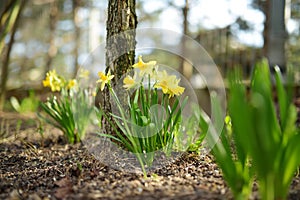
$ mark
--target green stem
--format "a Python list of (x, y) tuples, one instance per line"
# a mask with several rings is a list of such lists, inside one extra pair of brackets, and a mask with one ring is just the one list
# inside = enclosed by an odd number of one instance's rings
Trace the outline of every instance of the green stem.
[(251, 188), (249, 184), (244, 184), (242, 188), (242, 190), (235, 194), (234, 195), (234, 199), (237, 200), (242, 200), (249, 199), (249, 197), (251, 193)]
[(275, 198), (274, 193), (275, 195), (275, 190), (274, 185), (275, 187), (274, 177), (272, 173), (271, 173), (264, 177), (264, 178), (260, 183), (260, 191), (262, 198), (262, 200), (274, 200)]
[(147, 178), (147, 174), (143, 160), (142, 160), (140, 155), (141, 154), (137, 153), (135, 154), (141, 166), (144, 177), (145, 178)]
[[(144, 176), (144, 177), (148, 177), (147, 176), (143, 160), (142, 160), (140, 155), (138, 150), (138, 146), (137, 143), (134, 138), (131, 134), (130, 128), (128, 126), (125, 116), (124, 111), (118, 98), (111, 86), (109, 84), (109, 89), (111, 93), (116, 101), (117, 105), (121, 115), (122, 120), (123, 118), (125, 128), (127, 132), (126, 136), (131, 142), (133, 146), (133, 149), (136, 154), (136, 156), (141, 166)], [(143, 153), (142, 150), (140, 153)]]

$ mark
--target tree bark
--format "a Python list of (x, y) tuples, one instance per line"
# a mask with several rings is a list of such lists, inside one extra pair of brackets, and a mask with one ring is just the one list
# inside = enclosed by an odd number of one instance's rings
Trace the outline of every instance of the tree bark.
[(179, 70), (181, 74), (187, 78), (189, 80), (191, 77), (193, 73), (193, 69), (191, 65), (187, 62), (184, 60), (185, 56), (188, 52), (187, 53), (186, 42), (186, 36), (187, 36), (189, 32), (188, 21), (189, 3), (188, 0), (185, 0), (185, 5), (182, 9), (183, 19), (183, 35), (181, 39), (181, 53), (183, 57), (184, 58), (179, 58), (181, 59), (180, 68)]
[[(136, 45), (135, 36), (135, 31), (137, 24), (137, 19), (135, 11), (135, 0), (110, 0), (108, 7), (107, 32), (106, 55), (106, 62), (107, 70), (109, 69), (115, 74), (117, 79), (120, 79), (122, 75), (124, 75), (134, 62), (135, 54), (134, 50)], [(129, 32), (125, 32), (129, 30), (133, 30)]]
[(57, 53), (57, 48), (55, 44), (55, 35), (56, 25), (58, 18), (58, 12), (57, 1), (56, 3), (55, 1), (51, 3), (50, 10), (50, 18), (49, 25), (50, 29), (49, 46), (47, 56), (45, 72), (44, 74), (46, 74), (51, 68), (51, 66), (53, 59)]
[[(137, 18), (135, 10), (135, 0), (109, 0), (108, 5), (107, 33), (106, 44), (106, 72), (110, 71), (116, 76), (113, 80), (113, 85), (131, 68), (134, 63), (135, 57), (135, 52), (136, 42), (135, 38), (136, 34), (135, 30), (137, 26)], [(107, 113), (111, 112), (111, 105), (110, 94), (107, 88), (105, 91), (103, 107), (104, 111)], [(110, 125), (106, 120), (104, 123), (105, 131), (109, 134), (114, 135), (113, 130)], [(122, 99), (122, 94), (118, 96)], [(124, 100), (120, 99), (121, 102), (125, 102)]]
[(267, 57), (269, 44), (269, 27), (270, 21), (269, 23), (270, 19), (270, 1), (268, 0), (264, 2), (263, 6), (263, 10), (265, 17), (264, 25), (263, 36), (264, 43), (263, 48), (263, 54), (266, 58)]
[(285, 0), (268, 0), (266, 7), (266, 19), (264, 35), (265, 42), (264, 47), (265, 47), (264, 52), (269, 61), (270, 67), (274, 67), (276, 64), (280, 67), (283, 72), (285, 72), (286, 68), (285, 41), (286, 43), (287, 35), (285, 25)]
[(74, 0), (72, 1), (73, 5), (73, 20), (75, 32), (74, 35), (75, 33), (74, 39), (75, 45), (73, 55), (74, 53), (74, 68), (73, 77), (76, 77), (77, 73), (77, 72), (79, 69), (78, 57), (79, 57), (80, 39), (80, 31), (78, 15), (78, 11), (80, 7), (81, 1), (82, 0)]
[(6, 36), (12, 28), (13, 25), (15, 21), (15, 16), (13, 15), (12, 17), (12, 11), (17, 3), (18, 3), (17, 0), (9, 0), (11, 1), (3, 2), (1, 1), (0, 5), (3, 10), (2, 12), (1, 10), (0, 21), (0, 53), (2, 54), (3, 49), (5, 45), (5, 43), (4, 41)]

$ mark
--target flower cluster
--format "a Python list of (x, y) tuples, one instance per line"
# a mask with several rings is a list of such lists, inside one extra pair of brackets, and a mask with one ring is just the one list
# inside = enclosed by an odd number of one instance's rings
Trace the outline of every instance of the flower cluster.
[[(45, 80), (43, 80), (43, 86), (51, 88), (51, 92), (60, 92), (60, 95), (54, 96), (53, 94), (51, 98), (47, 98), (47, 101), (40, 104), (42, 109), (46, 115), (40, 113), (39, 116), (49, 123), (55, 126), (61, 130), (66, 138), (68, 142), (72, 144), (80, 141), (84, 137), (87, 126), (89, 122), (89, 118), (91, 114), (94, 109), (93, 104), (91, 104), (92, 90), (91, 92), (89, 88), (79, 87), (78, 83), (76, 79), (71, 79), (67, 80), (62, 76), (58, 75), (55, 70), (50, 70), (52, 71), (47, 72)], [(81, 79), (89, 79), (89, 70), (80, 69), (78, 77), (78, 81)]]
[[(175, 75), (169, 75), (165, 70), (161, 71), (158, 70), (157, 62), (155, 61), (144, 62), (141, 55), (140, 57), (139, 55), (138, 62), (132, 66), (133, 68), (138, 70), (140, 72), (138, 73), (135, 71), (133, 76), (128, 75), (124, 78), (123, 83), (123, 87), (128, 90), (140, 86), (145, 78), (149, 78), (154, 81), (153, 89), (154, 88), (161, 89), (163, 93), (169, 95), (169, 99), (175, 95), (180, 96), (184, 91), (186, 89), (178, 85), (180, 81)], [(109, 84), (110, 80), (114, 78), (114, 75), (111, 75), (109, 70), (106, 76), (103, 72), (98, 72), (99, 79), (97, 82), (101, 83), (100, 87), (101, 91), (104, 89), (105, 84)]]
[(174, 75), (169, 75), (166, 70), (159, 69), (156, 61), (144, 62), (140, 55), (137, 63), (132, 66), (134, 73), (126, 76), (123, 80), (123, 88), (134, 91), (130, 95), (120, 97), (111, 86), (111, 81), (114, 77), (109, 70), (107, 74), (100, 72), (98, 73), (99, 79), (96, 83), (100, 83), (101, 92), (107, 84), (111, 97), (110, 101), (114, 101), (114, 106), (117, 110), (117, 114), (108, 112), (100, 107), (97, 113), (100, 122), (106, 120), (114, 130), (114, 135), (103, 133), (99, 133), (99, 136), (103, 136), (118, 141), (117, 145), (121, 145), (129, 151), (135, 154), (145, 176), (146, 176), (146, 167), (151, 166), (153, 162), (156, 151), (163, 151), (167, 156), (170, 155), (175, 143), (175, 137), (179, 139), (179, 132), (183, 129), (181, 113), (189, 97), (170, 99), (172, 97), (181, 95), (185, 89), (179, 85), (180, 80)]
[(139, 61), (135, 65), (134, 63), (133, 68), (139, 69), (140, 73), (138, 75), (136, 74), (135, 73), (133, 77), (129, 76), (125, 77), (124, 82), (123, 80), (124, 86), (127, 90), (128, 89), (132, 88), (139, 84), (143, 79), (145, 76), (149, 76), (150, 78), (154, 80), (155, 84), (154, 83), (154, 88), (161, 89), (164, 94), (168, 94), (170, 98), (174, 96), (175, 95), (179, 96), (180, 95), (184, 92), (184, 88), (178, 85), (181, 79), (177, 79), (175, 75), (169, 75), (165, 70), (161, 71), (159, 71), (155, 61), (150, 61), (146, 63), (142, 61), (142, 56), (139, 56)]
[(65, 80), (65, 78), (61, 76), (59, 76), (56, 72), (56, 70), (52, 70), (48, 72), (47, 72), (45, 80), (43, 80), (43, 86), (46, 87), (50, 87), (52, 92), (59, 91), (61, 91), (62, 88), (69, 90), (69, 89), (77, 87), (77, 82), (75, 79)]

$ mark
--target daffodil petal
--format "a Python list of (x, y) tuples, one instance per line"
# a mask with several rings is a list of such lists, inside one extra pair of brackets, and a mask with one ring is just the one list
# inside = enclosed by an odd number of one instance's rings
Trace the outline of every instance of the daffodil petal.
[(101, 91), (103, 91), (105, 86), (105, 82), (102, 82), (100, 88)]

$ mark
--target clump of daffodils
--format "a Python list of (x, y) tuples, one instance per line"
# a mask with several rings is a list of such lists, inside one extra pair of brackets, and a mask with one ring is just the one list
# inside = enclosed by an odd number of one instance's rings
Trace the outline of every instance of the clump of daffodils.
[(76, 88), (77, 87), (77, 83), (76, 79), (71, 79), (67, 80), (63, 77), (58, 75), (56, 72), (56, 70), (49, 70), (51, 71), (47, 72), (45, 80), (43, 80), (43, 85), (44, 87), (48, 87), (50, 88), (52, 92), (61, 91), (62, 89), (66, 89), (68, 90), (72, 88)]
[[(138, 88), (142, 84), (144, 80), (150, 78), (154, 83), (153, 88), (161, 89), (163, 93), (169, 95), (169, 98), (176, 96), (180, 96), (184, 92), (185, 88), (179, 86), (180, 79), (179, 79), (174, 75), (169, 75), (165, 70), (159, 71), (156, 61), (152, 61), (146, 62), (143, 61), (142, 56), (139, 56), (137, 63), (132, 66), (136, 70), (133, 76), (127, 75), (123, 80), (123, 86), (126, 90)], [(105, 85), (109, 83), (114, 77), (109, 70), (107, 74), (100, 72), (98, 73), (99, 79), (96, 83), (101, 83), (100, 89), (101, 91), (104, 89)]]
[[(45, 121), (58, 128), (64, 133), (65, 137), (69, 143), (73, 144), (79, 142), (84, 137), (87, 126), (89, 119), (89, 117), (94, 109), (91, 105), (91, 99), (92, 95), (90, 90), (87, 88), (80, 88), (76, 79), (71, 79), (67, 80), (62, 76), (58, 75), (55, 70), (51, 70), (47, 72), (45, 80), (42, 81), (44, 87), (49, 87), (52, 92), (59, 92), (59, 95), (54, 96), (53, 93), (50, 98), (47, 98), (47, 101), (40, 104), (43, 111), (45, 112), (46, 116), (39, 114)], [(81, 69), (77, 79), (89, 79), (89, 71), (87, 70)]]
[(169, 75), (165, 70), (161, 71), (158, 70), (158, 67), (156, 61), (150, 61), (145, 63), (142, 59), (142, 56), (139, 56), (139, 61), (135, 65), (134, 63), (133, 68), (140, 70), (138, 75), (136, 74), (132, 77), (128, 75), (124, 80), (123, 82), (124, 84), (124, 88), (128, 89), (133, 88), (141, 83), (142, 80), (147, 76), (154, 80), (154, 88), (161, 89), (164, 94), (168, 94), (170, 98), (174, 96), (175, 95), (179, 96), (180, 95), (184, 92), (184, 88), (178, 85), (180, 81), (175, 75)]
[[(102, 122), (102, 116), (109, 122), (115, 132), (114, 136), (107, 134), (100, 134), (100, 136), (105, 136), (121, 143), (127, 150), (135, 154), (145, 176), (146, 174), (146, 166), (151, 166), (153, 162), (156, 151), (162, 151), (168, 156), (174, 146), (174, 139), (182, 126), (181, 112), (187, 101), (187, 97), (181, 102), (180, 98), (170, 99), (174, 97), (182, 95), (185, 89), (179, 85), (180, 79), (173, 75), (168, 74), (166, 70), (160, 70), (156, 61), (144, 62), (140, 55), (137, 63), (132, 66), (134, 73), (126, 76), (123, 80), (123, 88), (127, 91), (132, 90), (125, 100), (123, 96), (120, 102), (120, 97), (111, 86), (111, 81), (114, 77), (109, 70), (107, 74), (100, 72), (98, 73), (99, 79), (96, 83), (100, 83), (100, 89), (102, 92), (107, 84), (111, 96), (111, 100), (119, 114), (113, 113), (105, 113), (107, 110), (100, 110), (100, 117)], [(159, 110), (160, 109), (165, 109), (165, 111)]]

